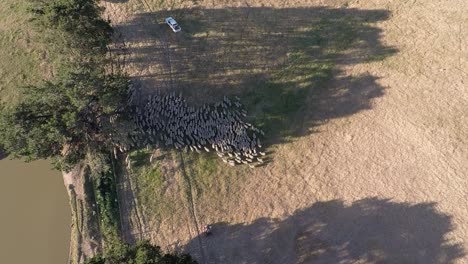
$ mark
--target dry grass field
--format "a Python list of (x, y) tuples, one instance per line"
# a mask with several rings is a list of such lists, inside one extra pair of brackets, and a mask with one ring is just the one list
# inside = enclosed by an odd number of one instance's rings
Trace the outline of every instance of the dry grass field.
[[(180, 92), (193, 104), (217, 101), (225, 95), (239, 95), (249, 111), (249, 120), (265, 129), (269, 163), (255, 169), (227, 166), (211, 155), (184, 154), (173, 151), (159, 152), (152, 164), (148, 163), (149, 152), (132, 153), (134, 167), (121, 184), (121, 211), (125, 214), (123, 223), (126, 240), (149, 239), (165, 248), (190, 252), (202, 263), (467, 263), (468, 233), (468, 93), (466, 83), (468, 79), (468, 21), (466, 17), (468, 2), (461, 0), (419, 1), (346, 1), (292, 0), (198, 1), (195, 6), (192, 1), (105, 1), (106, 14), (118, 31), (114, 53), (124, 62), (122, 69), (130, 75), (145, 94), (172, 91)], [(174, 35), (162, 22), (169, 14), (179, 21), (183, 32)], [(200, 225), (214, 223), (213, 237), (200, 237)]]

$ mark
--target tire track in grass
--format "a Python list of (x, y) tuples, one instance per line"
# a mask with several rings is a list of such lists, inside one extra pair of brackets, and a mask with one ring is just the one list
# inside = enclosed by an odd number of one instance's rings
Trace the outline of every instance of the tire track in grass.
[[(180, 165), (183, 181), (186, 188), (186, 192), (185, 192), (188, 205), (189, 212), (192, 224), (195, 226), (196, 233), (201, 255), (203, 263), (207, 263), (206, 257), (205, 253), (198, 220), (196, 214), (195, 205), (193, 197), (192, 187), (191, 180), (186, 171), (185, 164), (182, 153), (179, 150)], [(157, 28), (160, 43), (155, 42), (155, 46), (162, 50), (162, 62), (165, 70), (168, 74), (169, 78), (169, 87), (172, 91), (175, 88), (171, 58), (171, 52), (169, 43), (167, 33), (162, 31), (160, 28)], [(152, 13), (156, 13), (147, 2), (146, 0), (139, 0), (143, 7), (143, 8)], [(156, 232), (154, 230), (146, 231), (140, 229), (138, 233), (131, 233), (132, 235), (139, 234), (144, 234)], [(126, 193), (131, 194), (133, 198), (136, 198), (130, 185), (128, 192), (123, 192)], [(134, 200), (133, 205), (135, 208), (137, 214), (139, 214), (137, 208), (138, 205)], [(155, 24), (159, 24), (156, 18), (151, 18), (154, 20)], [(141, 217), (137, 216), (137, 220), (141, 221)], [(144, 222), (141, 226), (145, 226)], [(128, 179), (129, 181), (132, 179)]]
[(207, 260), (204, 250), (204, 247), (199, 226), (200, 228), (199, 222), (196, 215), (195, 204), (193, 197), (193, 194), (191, 180), (186, 171), (185, 162), (182, 153), (179, 149), (178, 153), (180, 161), (180, 167), (184, 182), (186, 185), (186, 196), (189, 206), (188, 206), (191, 217), (197, 233), (197, 240), (200, 250), (201, 255), (202, 257), (203, 263), (208, 263)]

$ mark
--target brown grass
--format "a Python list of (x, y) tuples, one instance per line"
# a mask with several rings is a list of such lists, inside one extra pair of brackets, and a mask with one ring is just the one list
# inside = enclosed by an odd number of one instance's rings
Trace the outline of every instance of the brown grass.
[[(180, 155), (171, 152), (152, 165), (158, 170), (158, 177), (133, 176), (140, 187), (139, 199), (147, 220), (144, 237), (164, 247), (187, 250), (204, 263), (337, 263), (465, 263), (463, 248), (467, 246), (468, 210), (465, 205), (467, 180), (464, 174), (468, 169), (465, 161), (468, 151), (466, 136), (466, 90), (463, 85), (466, 79), (463, 42), (468, 36), (460, 6), (466, 6), (465, 2), (391, 3), (380, 1), (365, 3), (338, 1), (321, 7), (318, 1), (201, 1), (197, 8), (181, 7), (147, 12), (135, 1), (107, 5), (110, 16), (121, 33), (127, 48), (127, 64), (124, 68), (147, 93), (172, 90), (180, 91), (195, 104), (217, 100), (225, 95), (240, 95), (248, 108), (252, 121), (266, 128), (271, 162), (262, 168), (228, 167), (208, 155)], [(161, 21), (168, 15), (175, 16), (183, 28), (182, 34), (173, 34)], [(214, 239), (197, 236), (202, 223), (215, 223)], [(162, 198), (173, 205), (167, 215), (157, 207)]]

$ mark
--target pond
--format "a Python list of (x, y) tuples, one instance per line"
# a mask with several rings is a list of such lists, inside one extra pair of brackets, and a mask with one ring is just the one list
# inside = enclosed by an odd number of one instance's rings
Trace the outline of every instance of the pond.
[(71, 214), (67, 195), (60, 172), (51, 170), (51, 164), (47, 161), (39, 161), (28, 163), (14, 160), (2, 159), (0, 164), (0, 258), (2, 263), (27, 263), (44, 264), (67, 263), (69, 250)]

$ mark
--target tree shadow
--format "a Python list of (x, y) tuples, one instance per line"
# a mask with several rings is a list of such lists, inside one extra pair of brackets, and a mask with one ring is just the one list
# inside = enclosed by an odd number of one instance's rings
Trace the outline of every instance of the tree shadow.
[[(384, 95), (384, 88), (377, 83), (378, 77), (367, 74), (351, 76), (344, 71), (345, 66), (381, 60), (397, 52), (394, 48), (386, 46), (380, 40), (382, 32), (375, 24), (389, 18), (389, 12), (385, 10), (366, 10), (322, 7), (277, 9), (264, 7), (258, 8), (245, 7), (218, 9), (182, 9), (138, 14), (126, 24), (116, 25), (117, 31), (122, 32), (128, 45), (127, 67), (129, 72), (145, 93), (173, 91), (181, 92), (193, 105), (218, 101), (226, 96), (240, 96), (249, 111), (248, 118), (267, 132), (267, 144), (286, 142), (293, 138), (311, 133), (314, 127), (332, 118), (344, 117), (372, 107), (372, 100)], [(182, 27), (182, 32), (173, 33), (163, 21), (166, 16), (173, 16)]]
[[(461, 244), (449, 242), (445, 235), (454, 229), (451, 217), (438, 211), (433, 203), (410, 204), (393, 202), (387, 199), (368, 198), (354, 202), (349, 206), (338, 200), (317, 203), (303, 210), (298, 210), (292, 215), (284, 220), (261, 218), (250, 224), (242, 224), (230, 225), (226, 223), (215, 223), (213, 229), (213, 234), (208, 237), (197, 237), (188, 243), (185, 250), (204, 263), (399, 263), (419, 263), (423, 264), (452, 263), (466, 255)], [(200, 238), (203, 250), (203, 259), (200, 247)]]
[(6, 158), (7, 156), (7, 155), (0, 147), (0, 160), (2, 160)]

